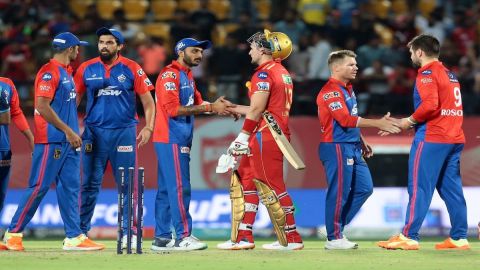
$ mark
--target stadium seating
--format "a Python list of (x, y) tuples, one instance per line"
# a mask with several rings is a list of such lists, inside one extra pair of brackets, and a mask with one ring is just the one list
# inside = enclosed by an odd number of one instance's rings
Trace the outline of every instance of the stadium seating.
[(122, 6), (122, 2), (117, 0), (99, 0), (96, 4), (97, 11), (99, 15), (102, 19), (109, 20), (113, 19), (113, 14), (116, 10), (121, 8)]
[(136, 21), (143, 20), (145, 17), (146, 11), (148, 10), (149, 6), (149, 1), (145, 0), (124, 0), (123, 5), (123, 11), (124, 9), (126, 19), (132, 21)]
[(153, 13), (155, 21), (165, 21), (172, 20), (176, 9), (178, 4), (177, 5), (177, 1), (173, 0), (153, 0), (151, 3), (151, 9)]
[(271, 2), (270, 0), (254, 0), (254, 4), (257, 10), (259, 19), (262, 20), (268, 20), (270, 16)]
[(238, 24), (234, 23), (223, 23), (221, 24), (217, 24), (212, 34), (212, 40), (214, 45), (215, 43), (215, 46), (220, 46), (224, 45), (227, 34), (232, 32), (236, 30), (240, 27)]
[(70, 0), (69, 2), (69, 6), (75, 15), (79, 18), (84, 18), (85, 15), (87, 11), (89, 4), (90, 6), (93, 2), (93, 0)]
[(420, 0), (418, 3), (418, 9), (423, 16), (428, 17), (429, 17), (429, 14), (435, 9), (436, 5), (436, 0)]
[(178, 0), (178, 8), (191, 12), (192, 11), (199, 8), (200, 6), (200, 2), (197, 0)]
[(222, 21), (226, 19), (228, 19), (230, 10), (230, 2), (227, 0), (209, 0), (208, 7), (209, 10), (215, 14), (218, 20)]
[(170, 25), (167, 23), (157, 22), (155, 23), (150, 23), (143, 25), (142, 29), (145, 34), (154, 37), (160, 37), (164, 39), (167, 44), (169, 42), (170, 34)]

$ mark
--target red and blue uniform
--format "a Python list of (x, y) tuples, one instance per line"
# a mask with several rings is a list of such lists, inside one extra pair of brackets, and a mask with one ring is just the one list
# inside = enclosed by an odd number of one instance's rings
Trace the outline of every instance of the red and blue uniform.
[(326, 199), (326, 226), (329, 240), (341, 239), (344, 226), (350, 223), (373, 191), (373, 186), (371, 174), (362, 154), (360, 129), (356, 127), (358, 119), (356, 98), (351, 84), (346, 84), (331, 77), (320, 91), (317, 97), (318, 115), (321, 127), (320, 142), (318, 151), (325, 170), (328, 184)]
[[(52, 183), (55, 182), (60, 211), (67, 238), (75, 237), (81, 234), (78, 203), (78, 199), (80, 188), (80, 152), (72, 148), (64, 133), (48, 122), (35, 110), (34, 120), (35, 124), (35, 144), (29, 182), (26, 192), (19, 202), (19, 206), (8, 229), (9, 232), (16, 233), (22, 232), (33, 216)], [(36, 105), (39, 97), (51, 99), (50, 105), (52, 109), (64, 123), (70, 127), (74, 132), (78, 133), (79, 129), (76, 105), (76, 94), (74, 82), (71, 73), (71, 68), (51, 59), (49, 63), (45, 64), (37, 74), (34, 87)]]
[(466, 204), (463, 193), (460, 172), (460, 156), (464, 146), (465, 138), (462, 127), (463, 119), (463, 111), (460, 87), (458, 80), (454, 74), (450, 71), (438, 60), (421, 67), (418, 71), (414, 89), (414, 101), (415, 111), (412, 116), (418, 123), (409, 158), (409, 172), (408, 185), (409, 201), (406, 216), (406, 221), (402, 233), (415, 240), (419, 239), (418, 232), (427, 213), (435, 188), (446, 204), (450, 217), (451, 226), (450, 237), (455, 240), (466, 238), (467, 230), (467, 215)]
[(194, 115), (178, 116), (177, 112), (180, 106), (200, 105), (204, 101), (196, 87), (191, 70), (181, 65), (178, 61), (174, 61), (162, 70), (156, 82), (156, 114), (153, 140), (158, 160), (158, 189), (155, 204), (155, 217), (156, 221), (155, 232), (155, 237), (172, 238), (171, 225), (175, 228), (176, 239), (182, 239), (192, 234), (192, 220), (189, 210), (191, 196), (190, 173), (189, 165), (190, 159), (190, 150), (192, 145), (194, 122)]
[[(286, 188), (283, 173), (283, 154), (274, 139), (270, 131), (266, 126), (265, 120), (262, 117), (257, 128), (250, 138), (249, 145), (251, 153), (247, 161), (243, 161), (243, 157), (239, 168), (241, 177), (241, 181), (244, 192), (245, 202), (251, 205), (258, 205), (258, 200), (253, 193), (256, 189), (253, 178), (258, 179), (273, 189), (286, 215), (286, 222), (285, 231), (288, 243), (302, 243), (302, 239), (297, 230), (294, 215), (295, 207), (294, 209), (293, 201)], [(251, 78), (248, 96), (257, 95), (268, 95), (268, 100), (265, 110), (269, 112), (275, 119), (287, 138), (290, 138), (290, 133), (288, 125), (289, 121), (289, 114), (292, 102), (293, 88), (293, 83), (289, 72), (278, 60), (270, 60), (258, 66)], [(245, 237), (252, 243), (250, 227), (256, 217), (252, 214), (246, 213), (239, 229), (238, 241)], [(250, 168), (242, 166), (245, 162), (249, 162)], [(242, 171), (246, 171), (247, 173), (242, 175)]]
[[(124, 167), (128, 174), (128, 167), (136, 167), (136, 127), (138, 122), (136, 112), (136, 95), (142, 95), (154, 89), (153, 85), (136, 62), (119, 55), (117, 59), (110, 65), (103, 64), (99, 56), (81, 64), (75, 75), (75, 82), (77, 90), (80, 95), (87, 94), (86, 114), (84, 119), (85, 129), (82, 135), (83, 144), (82, 151), (82, 167), (83, 175), (81, 197), (81, 229), (85, 234), (90, 230), (92, 218), (107, 162), (110, 161), (114, 172), (117, 172), (118, 167)], [(119, 175), (115, 173), (116, 184), (120, 183)], [(125, 231), (127, 222), (125, 211)], [(138, 188), (135, 184), (135, 193)]]
[[(9, 125), (0, 124), (0, 212), (2, 211), (8, 186), (11, 164), (11, 155), (12, 157), (10, 142), (9, 129)], [(4, 111), (0, 111), (2, 113), (9, 110), (11, 119), (19, 130), (22, 131), (29, 129), (29, 126), (21, 109), (17, 91), (12, 81), (8, 78), (0, 77), (0, 91), (2, 98), (6, 98), (6, 102), (9, 104), (9, 108)]]

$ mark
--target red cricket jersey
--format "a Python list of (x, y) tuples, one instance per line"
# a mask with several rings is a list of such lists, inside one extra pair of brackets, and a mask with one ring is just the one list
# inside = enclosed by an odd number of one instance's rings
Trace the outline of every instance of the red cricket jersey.
[(465, 143), (465, 138), (462, 127), (463, 121), (463, 111), (460, 87), (458, 80), (454, 74), (449, 70), (439, 61), (434, 61), (419, 69), (418, 72), (414, 89), (414, 101), (415, 111), (412, 117), (419, 122), (416, 133), (415, 138), (423, 140), (427, 142), (442, 143)]
[[(251, 79), (251, 83), (249, 91), (249, 98), (255, 93), (268, 92), (269, 96), (268, 102), (265, 109), (272, 114), (280, 126), (285, 135), (289, 138), (290, 132), (288, 127), (289, 113), (292, 104), (293, 84), (290, 74), (280, 62), (272, 60), (261, 65), (257, 68)], [(264, 128), (262, 132), (265, 140), (274, 140), (268, 128)], [(259, 127), (264, 127), (266, 124), (262, 117), (261, 119)]]

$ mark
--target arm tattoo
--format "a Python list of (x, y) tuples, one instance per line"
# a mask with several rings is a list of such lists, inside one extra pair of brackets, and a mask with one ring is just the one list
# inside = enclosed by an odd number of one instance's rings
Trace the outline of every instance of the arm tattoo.
[(180, 106), (177, 112), (177, 115), (180, 116), (194, 115), (201, 114), (207, 112), (208, 112), (207, 107), (206, 105), (193, 105), (191, 106)]

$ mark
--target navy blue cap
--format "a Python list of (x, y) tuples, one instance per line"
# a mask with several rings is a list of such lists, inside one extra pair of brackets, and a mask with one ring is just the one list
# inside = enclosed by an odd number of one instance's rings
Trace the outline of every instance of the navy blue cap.
[(84, 41), (80, 41), (78, 37), (77, 37), (73, 34), (69, 32), (64, 32), (55, 36), (52, 42), (52, 47), (60, 49), (64, 49), (75, 46), (83, 46), (88, 45), (88, 42)]
[(111, 35), (115, 37), (118, 40), (119, 44), (124, 44), (124, 38), (120, 31), (116, 30), (117, 29), (102, 27), (96, 31), (96, 34), (99, 38), (101, 35)]
[(178, 41), (175, 47), (175, 52), (178, 56), (179, 51), (183, 51), (185, 48), (190, 47), (199, 47), (203, 49), (209, 49), (212, 45), (212, 44), (209, 40), (199, 41), (193, 38), (185, 38), (179, 41)]

